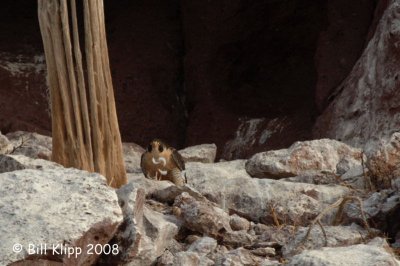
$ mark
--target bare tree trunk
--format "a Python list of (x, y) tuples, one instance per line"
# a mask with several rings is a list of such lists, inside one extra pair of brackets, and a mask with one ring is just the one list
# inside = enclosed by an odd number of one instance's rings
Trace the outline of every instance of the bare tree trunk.
[(67, 167), (74, 167), (85, 170), (98, 172), (106, 176), (109, 184), (114, 187), (119, 187), (126, 183), (126, 176), (113, 90), (109, 62), (105, 30), (103, 0), (84, 0), (85, 51), (87, 71), (85, 76), (80, 45), (75, 0), (70, 0), (70, 13), (68, 9), (67, 0), (38, 0), (38, 14), (46, 58), (51, 100), (53, 146), (52, 160)]

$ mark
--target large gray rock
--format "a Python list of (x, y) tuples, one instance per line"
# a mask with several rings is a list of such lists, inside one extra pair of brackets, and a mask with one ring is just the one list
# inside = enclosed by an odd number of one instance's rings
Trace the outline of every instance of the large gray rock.
[(146, 178), (143, 174), (144, 173), (137, 174), (139, 173), (128, 173), (127, 175), (128, 183), (133, 183), (136, 187), (140, 187), (144, 189), (147, 196), (151, 196), (152, 195), (158, 191), (168, 188), (174, 185), (172, 182), (166, 181), (158, 181)]
[(124, 157), (126, 172), (129, 173), (135, 173), (139, 174), (142, 173), (141, 167), (140, 165), (141, 159), (141, 155), (146, 151), (140, 145), (133, 143), (122, 143), (123, 149)]
[[(59, 168), (51, 169), (46, 168), (42, 170), (35, 170), (29, 169), (0, 174), (0, 265), (6, 265), (14, 262), (28, 260), (33, 258), (46, 260), (51, 262), (52, 258), (33, 253), (47, 252), (47, 254), (54, 252), (50, 249), (57, 244), (59, 248), (63, 245), (74, 248), (75, 256), (68, 256), (65, 252), (59, 257), (65, 265), (91, 265), (97, 260), (97, 255), (89, 253), (90, 244), (94, 245), (99, 244), (104, 246), (112, 238), (123, 219), (122, 214), (115, 191), (106, 185), (106, 179), (101, 175), (80, 170)], [(21, 248), (20, 252), (13, 252), (13, 247)], [(46, 243), (48, 250), (40, 249)], [(76, 251), (82, 253), (75, 258)], [(15, 246), (18, 242), (22, 246)]]
[(140, 187), (144, 189), (146, 193), (146, 197), (155, 199), (161, 202), (168, 203), (172, 204), (177, 196), (184, 192), (186, 192), (197, 199), (202, 199), (205, 197), (193, 188), (187, 185), (181, 186), (175, 186), (172, 182), (168, 181), (159, 181), (145, 178), (143, 174), (128, 174), (129, 183), (131, 183), (138, 187)]
[(28, 132), (22, 131), (15, 131), (17, 132), (8, 133), (6, 136), (14, 146), (14, 150), (13, 155), (24, 155), (28, 157), (35, 158), (39, 158), (43, 159), (50, 160), (51, 156), (52, 146), (52, 138), (48, 136), (41, 135), (37, 133)]
[(10, 153), (13, 149), (14, 147), (10, 141), (9, 141), (7, 137), (1, 134), (1, 131), (0, 134), (0, 154), (6, 154)]
[(319, 250), (307, 250), (298, 255), (294, 256), (290, 261), (288, 265), (305, 266), (340, 266), (344, 265), (361, 266), (374, 266), (379, 265), (396, 266), (400, 265), (400, 263), (389, 250), (389, 247), (384, 239), (376, 238), (367, 244), (361, 244), (342, 247), (326, 247)]
[[(381, 191), (370, 194), (366, 199), (362, 201), (363, 209), (366, 217), (368, 221), (373, 221), (371, 224), (382, 231), (387, 233), (388, 237), (392, 239), (397, 239), (400, 235), (400, 230), (398, 222), (400, 215), (400, 193), (392, 190), (381, 190)], [(345, 206), (343, 218), (344, 222), (352, 222), (363, 223), (362, 216), (360, 210), (359, 203), (351, 202)]]
[(25, 169), (38, 169), (38, 170), (47, 168), (48, 169), (54, 169), (62, 167), (62, 166), (54, 162), (49, 161), (41, 159), (35, 159), (21, 155), (12, 155), (8, 154), (10, 155), (0, 155), (0, 173), (8, 172)]
[(143, 220), (138, 229), (142, 236), (140, 239), (137, 251), (128, 265), (151, 265), (156, 262), (158, 257), (160, 257), (171, 243), (181, 227), (181, 222), (171, 215), (162, 214), (145, 207), (144, 210)]
[(120, 207), (121, 207), (124, 219), (119, 229), (110, 243), (117, 244), (119, 249), (119, 253), (112, 256), (102, 256), (100, 259), (100, 265), (113, 265), (122, 262), (130, 262), (138, 253), (140, 245), (140, 242), (143, 236), (142, 223), (143, 225), (143, 217), (145, 198), (145, 193), (144, 189), (137, 187), (132, 183), (128, 183), (117, 190), (118, 200)]
[(177, 209), (174, 213), (183, 220), (184, 226), (191, 230), (210, 236), (217, 237), (222, 237), (223, 234), (228, 231), (232, 231), (229, 222), (230, 218), (228, 214), (221, 209), (216, 206), (216, 204), (211, 202), (207, 200), (202, 201), (198, 201), (193, 197), (188, 194), (189, 193), (184, 192), (175, 199), (174, 205)]
[[(24, 155), (28, 157), (35, 158), (39, 158), (49, 160), (51, 159), (52, 147), (52, 137), (47, 136), (36, 133), (21, 131), (15, 131), (17, 132), (8, 133), (6, 139), (0, 132), (0, 154), (5, 154), (13, 151), (12, 155)], [(124, 158), (126, 170), (127, 173), (142, 173), (140, 165), (141, 156), (145, 150), (139, 145), (134, 143), (133, 143), (122, 143), (123, 147)], [(9, 151), (2, 153), (2, 147), (2, 140), (4, 142), (8, 137), (9, 141), (7, 139), (8, 146), (4, 148)]]
[[(119, 202), (124, 214), (124, 221), (112, 243), (117, 243), (120, 248), (121, 253), (116, 256), (103, 256), (101, 261), (102, 265), (111, 265), (123, 263), (128, 263), (125, 265), (151, 265), (156, 262), (158, 257), (165, 253), (166, 248), (173, 246), (174, 242), (174, 238), (181, 226), (181, 222), (172, 215), (165, 214), (152, 210), (146, 201), (146, 187), (141, 183), (132, 182), (132, 179), (129, 183), (123, 186), (117, 191)], [(145, 178), (142, 176), (140, 180), (146, 182)], [(161, 261), (169, 259), (166, 253), (166, 258)], [(154, 187), (158, 184), (152, 184)], [(162, 262), (161, 265), (167, 265)]]
[[(393, 211), (399, 206), (400, 202), (400, 193), (395, 193), (391, 190), (383, 190), (381, 191), (372, 193), (366, 199), (362, 201), (363, 210), (367, 218), (374, 218), (378, 219), (385, 216), (389, 213)], [(350, 202), (344, 209), (346, 216), (351, 219), (361, 219), (361, 214), (360, 210), (359, 203)]]
[(308, 230), (308, 227), (303, 227), (298, 230), (293, 238), (288, 241), (286, 245), (283, 246), (282, 252), (285, 257), (290, 257), (294, 255), (299, 253), (304, 250), (319, 249), (326, 246), (330, 247), (347, 246), (362, 243), (368, 236), (368, 231), (355, 224), (350, 225), (352, 226), (323, 226), (326, 234), (326, 241), (323, 233), (318, 225), (315, 225), (311, 231), (307, 240), (305, 242), (304, 239)]
[(273, 208), (278, 218), (289, 223), (294, 223), (298, 225), (308, 225), (309, 219), (314, 217), (320, 213), (327, 205), (332, 203), (341, 197), (349, 193), (350, 189), (340, 186), (330, 186), (288, 182), (266, 179), (259, 179), (250, 177), (247, 173), (244, 167), (245, 161), (241, 160), (225, 162), (211, 164), (193, 163), (188, 163), (186, 173), (188, 185), (194, 188), (210, 200), (216, 203), (223, 209), (235, 213), (252, 221), (257, 222), (273, 223), (271, 208)]
[(215, 159), (217, 151), (217, 146), (214, 144), (200, 144), (202, 145), (198, 145), (185, 148), (186, 149), (179, 150), (179, 152), (182, 156), (185, 162), (195, 162), (212, 163), (216, 160)]
[(287, 149), (275, 150), (259, 153), (250, 158), (246, 164), (246, 171), (252, 176), (262, 178), (272, 178), (277, 179), (287, 177), (303, 175), (311, 175), (323, 173), (331, 173), (341, 175), (350, 169), (361, 165), (362, 151), (335, 140), (325, 139), (317, 140), (299, 142), (295, 143)]

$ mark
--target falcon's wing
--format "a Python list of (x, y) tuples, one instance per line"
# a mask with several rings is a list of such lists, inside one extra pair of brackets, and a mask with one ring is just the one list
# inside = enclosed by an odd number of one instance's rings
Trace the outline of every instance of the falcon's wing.
[(181, 171), (185, 170), (185, 164), (183, 159), (181, 155), (177, 150), (173, 149), (172, 154), (172, 158), (175, 163)]

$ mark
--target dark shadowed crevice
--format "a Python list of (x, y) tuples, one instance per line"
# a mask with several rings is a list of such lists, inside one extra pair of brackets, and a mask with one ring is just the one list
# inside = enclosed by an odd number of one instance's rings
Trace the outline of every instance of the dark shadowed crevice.
[(184, 27), (183, 23), (181, 3), (179, 3), (178, 9), (177, 13), (180, 21), (179, 30), (180, 33), (178, 37), (180, 44), (178, 47), (178, 55), (180, 63), (179, 64), (176, 84), (176, 88), (177, 102), (179, 113), (179, 125), (181, 134), (179, 138), (179, 146), (183, 147), (186, 142), (187, 131), (188, 119), (188, 110), (186, 98), (185, 81), (185, 46)]

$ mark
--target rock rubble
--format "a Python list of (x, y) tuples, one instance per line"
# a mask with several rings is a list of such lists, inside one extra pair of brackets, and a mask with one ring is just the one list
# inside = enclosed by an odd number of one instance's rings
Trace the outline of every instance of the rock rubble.
[[(251, 159), (220, 162), (204, 161), (187, 162), (186, 174), (188, 182), (185, 186), (178, 187), (169, 182), (145, 179), (140, 170), (140, 154), (143, 150), (135, 144), (124, 144), (125, 160), (129, 162), (129, 183), (117, 190), (108, 187), (101, 175), (69, 168), (38, 158), (39, 147), (50, 147), (40, 143), (41, 137), (34, 134), (35, 138), (16, 154), (4, 154), (0, 156), (0, 239), (0, 264), (14, 264), (35, 263), (39, 265), (63, 263), (67, 265), (172, 265), (374, 265), (381, 263), (388, 265), (399, 265), (395, 253), (400, 242), (400, 229), (397, 222), (400, 215), (400, 192), (394, 181), (391, 187), (380, 190), (365, 187), (367, 177), (382, 175), (370, 165), (395, 165), (392, 160), (380, 160), (380, 149), (362, 159), (363, 151), (339, 142), (326, 139), (296, 143), (286, 150), (269, 151), (254, 155)], [(61, 256), (55, 257), (28, 254), (29, 243), (67, 244), (72, 247), (83, 248), (89, 244), (117, 247), (118, 254), (80, 255), (76, 257)], [(204, 158), (204, 146), (189, 147), (191, 158)], [(349, 197), (360, 199), (362, 206), (362, 214), (357, 201), (350, 201), (334, 209), (331, 204)], [(12, 252), (12, 245), (19, 243), (25, 248), (19, 253)], [(385, 150), (395, 149), (395, 145), (385, 145)], [(315, 224), (308, 234), (310, 224)]]

